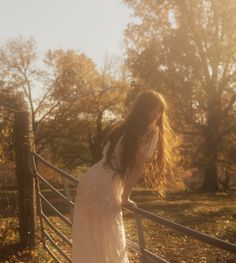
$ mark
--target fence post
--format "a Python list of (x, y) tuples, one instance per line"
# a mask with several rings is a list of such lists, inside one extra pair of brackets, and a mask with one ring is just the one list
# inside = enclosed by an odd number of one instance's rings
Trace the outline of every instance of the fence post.
[(34, 248), (36, 244), (35, 242), (36, 226), (36, 206), (35, 183), (35, 179), (33, 174), (32, 151), (33, 144), (32, 143), (32, 126), (30, 121), (30, 117), (28, 112), (16, 112), (14, 122), (14, 146), (15, 150), (16, 170), (16, 175), (18, 195), (19, 219), (19, 226), (20, 242), (24, 248), (25, 247)]
[(136, 226), (138, 235), (139, 247), (140, 257), (140, 261), (141, 263), (145, 263), (146, 261), (144, 254), (145, 244), (144, 236), (143, 231), (141, 220), (141, 216), (139, 214), (135, 213)]

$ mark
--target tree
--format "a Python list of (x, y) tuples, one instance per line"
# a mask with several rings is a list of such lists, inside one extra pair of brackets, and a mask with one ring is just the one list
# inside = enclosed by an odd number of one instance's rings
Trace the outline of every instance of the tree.
[(234, 14), (236, 9), (236, 2), (232, 0), (227, 1), (227, 6), (223, 0), (215, 0), (207, 1), (203, 0), (190, 2), (186, 0), (170, 1), (143, 0), (143, 1), (127, 0), (123, 1), (132, 9), (137, 22), (128, 25), (126, 30), (127, 64), (132, 74), (134, 81), (140, 85), (151, 87), (163, 92), (169, 99), (174, 111), (172, 111), (175, 130), (185, 136), (185, 143), (182, 147), (183, 155), (189, 162), (189, 167), (195, 167), (203, 173), (203, 181), (201, 189), (205, 191), (219, 191), (217, 168), (218, 164), (230, 163), (231, 167), (235, 167), (235, 163), (228, 154), (235, 150), (236, 125), (236, 104), (235, 84), (236, 72), (235, 62), (236, 54), (235, 44), (236, 38), (236, 19)]
[(24, 110), (25, 106), (22, 94), (13, 92), (15, 91), (8, 88), (6, 88), (5, 84), (2, 80), (0, 83), (0, 139), (0, 164), (9, 161), (13, 161), (14, 157), (13, 148), (13, 128), (14, 114), (15, 112)]
[(43, 122), (41, 134), (40, 136), (44, 139), (43, 144), (50, 144), (50, 152), (53, 152), (53, 159), (60, 163), (67, 169), (72, 170), (79, 165), (89, 165), (99, 160), (102, 156), (102, 149), (109, 133), (115, 121), (122, 118), (123, 106), (127, 91), (129, 87), (123, 75), (118, 76), (112, 72), (112, 65), (109, 60), (105, 60), (105, 65), (101, 71), (97, 70), (94, 64), (85, 54), (70, 50), (64, 51), (61, 50), (49, 51), (47, 55), (47, 64), (51, 67), (55, 77), (53, 96), (54, 101), (62, 101), (48, 120)]
[[(4, 46), (1, 47), (0, 52), (0, 79), (4, 84), (5, 88), (10, 90), (15, 93), (19, 91), (23, 92), (26, 101), (31, 115), (33, 130), (37, 140), (37, 135), (40, 123), (57, 107), (60, 102), (55, 103), (52, 99), (52, 93), (53, 89), (52, 84), (54, 76), (48, 71), (45, 68), (41, 69), (36, 47), (36, 43), (33, 37), (29, 38), (17, 37), (19, 38), (14, 38), (6, 42)], [(40, 90), (42, 95), (36, 99), (33, 94)]]

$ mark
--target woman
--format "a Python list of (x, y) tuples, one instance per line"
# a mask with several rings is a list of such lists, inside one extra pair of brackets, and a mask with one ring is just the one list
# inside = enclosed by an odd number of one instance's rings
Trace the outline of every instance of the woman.
[[(103, 149), (103, 158), (92, 166), (83, 174), (77, 189), (73, 219), (72, 238), (73, 242), (72, 247), (72, 263), (129, 263), (127, 252), (125, 232), (122, 214), (122, 205), (137, 205), (130, 198), (131, 192), (136, 183), (145, 173), (147, 165), (154, 157), (155, 161), (155, 170), (159, 172), (159, 180), (163, 165), (164, 156), (163, 141), (163, 115), (166, 108), (166, 104), (163, 96), (159, 93), (151, 90), (147, 90), (138, 95), (132, 110), (124, 122), (117, 127), (110, 136), (109, 140)], [(152, 177), (154, 184), (156, 178)]]

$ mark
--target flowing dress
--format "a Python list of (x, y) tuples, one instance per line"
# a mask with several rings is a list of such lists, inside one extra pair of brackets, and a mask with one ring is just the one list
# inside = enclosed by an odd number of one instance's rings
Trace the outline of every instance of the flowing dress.
[[(123, 184), (118, 174), (112, 181), (112, 176), (115, 171), (104, 165), (105, 158), (105, 154), (111, 141), (108, 142), (103, 149), (103, 158), (88, 169), (81, 177), (80, 182), (77, 188), (75, 200), (75, 205), (73, 214), (72, 237), (72, 263), (129, 263), (127, 252), (127, 245), (121, 204), (122, 200)], [(153, 132), (146, 132), (141, 141), (139, 149), (145, 158), (150, 158), (154, 151), (158, 140), (158, 128)], [(112, 159), (113, 167), (119, 167), (119, 157), (121, 153), (123, 134), (119, 139), (115, 147)]]

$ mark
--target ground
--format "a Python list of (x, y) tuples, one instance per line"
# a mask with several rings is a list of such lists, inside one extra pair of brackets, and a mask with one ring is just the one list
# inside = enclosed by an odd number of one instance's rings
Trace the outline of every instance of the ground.
[[(139, 207), (165, 218), (188, 227), (232, 243), (236, 243), (236, 193), (226, 194), (222, 193), (214, 194), (187, 193), (173, 194), (164, 199), (157, 198), (148, 192), (138, 189), (132, 194), (131, 198), (138, 203)], [(146, 248), (172, 263), (231, 263), (236, 262), (236, 254), (229, 253), (188, 237), (174, 230), (169, 229), (146, 219), (142, 219)], [(31, 251), (28, 249), (21, 249), (18, 243), (19, 238), (18, 233), (18, 224), (17, 217), (13, 215), (6, 217), (6, 207), (0, 219), (0, 252), (1, 258), (0, 262), (53, 262), (48, 255), (43, 249), (41, 243), (38, 241), (36, 250)], [(137, 241), (137, 237), (134, 217), (132, 213), (128, 213), (124, 210), (124, 219), (127, 237), (134, 241)], [(57, 218), (48, 214), (50, 220), (70, 239), (70, 230)], [(129, 256), (131, 263), (138, 263), (138, 254), (129, 249)], [(57, 240), (58, 245), (64, 249), (69, 255), (70, 249), (61, 241)], [(8, 207), (9, 211), (12, 208)]]

